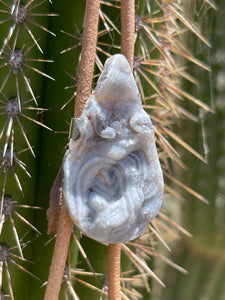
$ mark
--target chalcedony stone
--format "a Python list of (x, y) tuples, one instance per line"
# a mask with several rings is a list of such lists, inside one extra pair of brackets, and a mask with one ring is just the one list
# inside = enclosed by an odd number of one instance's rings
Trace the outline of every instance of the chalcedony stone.
[(63, 192), (68, 212), (74, 223), (86, 235), (98, 241), (105, 243), (117, 243), (129, 241), (139, 236), (147, 227), (149, 223), (157, 214), (162, 204), (163, 192), (163, 178), (155, 143), (154, 129), (148, 114), (143, 110), (137, 86), (128, 62), (123, 55), (117, 54), (107, 60), (103, 71), (99, 79), (96, 87), (87, 101), (85, 108), (79, 120), (73, 137), (70, 141), (69, 146), (64, 158), (63, 168), (64, 172), (63, 187)]

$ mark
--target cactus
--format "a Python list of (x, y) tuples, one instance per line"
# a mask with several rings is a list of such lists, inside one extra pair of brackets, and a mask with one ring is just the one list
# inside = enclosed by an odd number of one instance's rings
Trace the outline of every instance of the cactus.
[[(183, 171), (181, 176), (186, 176), (186, 183), (197, 189), (201, 194), (206, 196), (208, 200), (208, 205), (203, 205), (192, 198), (187, 199), (181, 206), (182, 211), (181, 216), (183, 225), (192, 233), (193, 237), (190, 239), (180, 239), (174, 244), (172, 257), (176, 257), (176, 261), (184, 266), (189, 272), (188, 276), (183, 276), (170, 270), (164, 270), (164, 276), (168, 287), (167, 291), (163, 291), (155, 286), (154, 295), (162, 298), (171, 299), (223, 299), (225, 292), (225, 285), (222, 279), (224, 270), (224, 183), (223, 175), (224, 169), (223, 159), (224, 154), (223, 135), (224, 137), (223, 129), (224, 109), (221, 99), (222, 87), (220, 78), (224, 63), (222, 57), (222, 53), (224, 53), (224, 41), (220, 38), (223, 31), (224, 21), (223, 22), (224, 3), (221, 1), (216, 1), (218, 8), (218, 13), (210, 16), (211, 21), (210, 26), (205, 26), (205, 18), (206, 11), (203, 10), (199, 18), (203, 18), (202, 23), (204, 30), (208, 30), (211, 37), (212, 47), (209, 51), (204, 48), (200, 55), (211, 62), (212, 73), (209, 77), (201, 73), (199, 74), (206, 83), (197, 90), (208, 102), (212, 100), (212, 106), (215, 110), (215, 114), (205, 115), (200, 109), (199, 114), (200, 124), (183, 124), (183, 128), (186, 133), (186, 138), (195, 143), (195, 147), (204, 149), (206, 156), (208, 156), (208, 165), (197, 163), (189, 157), (187, 158), (191, 172), (191, 176), (187, 176)], [(199, 143), (199, 139), (202, 139), (203, 143)], [(190, 131), (195, 133), (190, 136)], [(193, 40), (193, 45), (197, 42)]]
[[(63, 4), (59, 0), (49, 1), (30, 0), (23, 3), (18, 0), (0, 1), (0, 152), (1, 224), (0, 255), (2, 290), (10, 299), (43, 299), (53, 250), (54, 238), (47, 235), (47, 222), (46, 215), (51, 187), (62, 162), (63, 153), (67, 143), (68, 130), (76, 94), (77, 75), (79, 71), (80, 51), (82, 44), (82, 28), (85, 5), (84, 1), (67, 1)], [(184, 99), (200, 108), (205, 112), (211, 112), (213, 108), (182, 87), (182, 80), (196, 84), (197, 80), (189, 74), (184, 65), (190, 62), (206, 72), (210, 68), (187, 49), (185, 34), (187, 30), (207, 47), (211, 44), (183, 11), (179, 1), (154, 1), (142, 0), (136, 2), (134, 75), (137, 82), (145, 110), (150, 114), (154, 124), (159, 157), (167, 180), (165, 188), (165, 198), (182, 198), (182, 193), (177, 191), (177, 187), (181, 187), (201, 200), (207, 201), (202, 195), (191, 188), (184, 185), (179, 178), (173, 178), (170, 165), (186, 167), (177, 151), (174, 142), (181, 146), (195, 157), (205, 162), (206, 158), (184, 140), (183, 132), (179, 135), (174, 132), (174, 125), (183, 118), (193, 121), (199, 119), (179, 101)], [(136, 240), (122, 245), (122, 265), (121, 276), (122, 296), (131, 299), (149, 298), (150, 283), (165, 285), (152, 270), (149, 257), (168, 263), (183, 272), (186, 272), (158, 251), (159, 242), (167, 248), (167, 244), (176, 234), (177, 230), (189, 235), (187, 231), (173, 220), (174, 216), (172, 211), (168, 217), (168, 205), (166, 200), (163, 209), (151, 223), (147, 231)], [(62, 281), (60, 299), (77, 298), (103, 299), (107, 298), (107, 247), (82, 236), (74, 229), (71, 239), (67, 263)], [(101, 1), (99, 20), (98, 42), (96, 49), (96, 66), (93, 87), (107, 57), (120, 51), (120, 1)], [(215, 6), (206, 0), (200, 3), (209, 9)], [(175, 185), (169, 183), (170, 178)], [(189, 221), (184, 225), (188, 227)]]

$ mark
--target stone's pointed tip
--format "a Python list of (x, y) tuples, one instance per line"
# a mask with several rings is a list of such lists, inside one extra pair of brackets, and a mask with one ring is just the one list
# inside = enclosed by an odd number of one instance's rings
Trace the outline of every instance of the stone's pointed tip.
[(136, 83), (131, 69), (129, 63), (124, 55), (120, 54), (116, 54), (106, 60), (103, 71), (98, 80), (97, 85), (94, 91), (94, 95), (98, 102), (108, 98), (107, 103), (113, 100), (112, 104), (118, 103), (121, 101), (128, 101), (132, 99), (138, 98), (138, 88)]
[(130, 66), (128, 61), (124, 55), (120, 54), (116, 54), (112, 56), (106, 61), (105, 67), (109, 64), (119, 71), (124, 72), (129, 72), (130, 70)]
[(110, 59), (114, 59), (112, 60), (119, 61), (120, 63), (127, 64), (128, 64), (128, 62), (126, 58), (123, 54), (115, 54), (109, 58)]
[(117, 54), (112, 55), (109, 59), (108, 57), (108, 60), (115, 60), (115, 61), (119, 60), (128, 62), (125, 56), (122, 54), (117, 53)]

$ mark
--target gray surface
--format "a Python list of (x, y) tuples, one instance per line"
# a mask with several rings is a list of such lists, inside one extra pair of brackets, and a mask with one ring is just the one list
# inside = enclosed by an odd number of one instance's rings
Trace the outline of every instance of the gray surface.
[(154, 130), (148, 114), (143, 110), (136, 83), (127, 60), (123, 55), (117, 54), (107, 60), (104, 70), (99, 79), (96, 87), (89, 99), (78, 123), (79, 135), (75, 139), (71, 139), (64, 160), (64, 182), (63, 190), (67, 209), (73, 221), (87, 236), (104, 243), (117, 243), (129, 241), (137, 237), (145, 230), (149, 223), (156, 215), (161, 207), (163, 194), (163, 180), (161, 168), (158, 159), (155, 143)]

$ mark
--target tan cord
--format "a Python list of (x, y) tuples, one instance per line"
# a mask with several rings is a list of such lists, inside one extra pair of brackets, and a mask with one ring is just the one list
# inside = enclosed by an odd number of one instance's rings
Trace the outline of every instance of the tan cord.
[[(91, 92), (92, 80), (95, 60), (97, 39), (100, 0), (86, 0), (86, 6), (84, 22), (84, 27), (82, 44), (81, 59), (79, 70), (77, 92), (74, 115), (79, 118), (84, 108), (86, 102)], [(55, 247), (52, 260), (45, 297), (44, 300), (57, 300), (59, 293), (63, 276), (70, 240), (72, 228), (72, 222), (67, 213), (64, 202), (63, 200), (60, 213), (58, 230)]]
[(47, 233), (50, 234), (56, 233), (58, 229), (59, 219), (62, 202), (63, 198), (62, 187), (63, 173), (63, 169), (61, 165), (52, 187), (51, 189), (50, 196), (49, 207), (47, 211), (48, 226), (48, 230)]
[[(126, 57), (129, 62), (131, 69), (133, 68), (134, 50), (134, 44), (135, 22), (135, 0), (121, 0), (121, 53)], [(108, 246), (108, 291), (110, 300), (121, 300), (120, 275), (120, 264), (121, 248), (121, 244), (112, 244)]]
[(121, 53), (126, 57), (129, 62), (131, 69), (133, 69), (134, 49), (134, 43), (135, 23), (135, 1), (133, 0), (121, 0)]
[(109, 299), (112, 300), (119, 300), (121, 299), (120, 286), (120, 262), (121, 248), (121, 244), (110, 244), (108, 247), (108, 289)]
[(76, 98), (75, 109), (74, 113), (75, 117), (79, 117), (83, 111), (86, 101), (90, 95), (91, 91), (93, 73), (96, 53), (96, 48), (98, 29), (98, 20), (99, 16), (100, 0), (86, 0), (86, 10), (84, 22), (84, 29), (83, 34), (81, 56), (81, 60), (79, 66), (79, 71), (77, 93)]
[(48, 280), (47, 288), (46, 289), (45, 300), (57, 300), (58, 298), (65, 266), (70, 239), (72, 228), (72, 222), (68, 215), (63, 201), (60, 213), (58, 230), (55, 247), (50, 269), (50, 274)]

